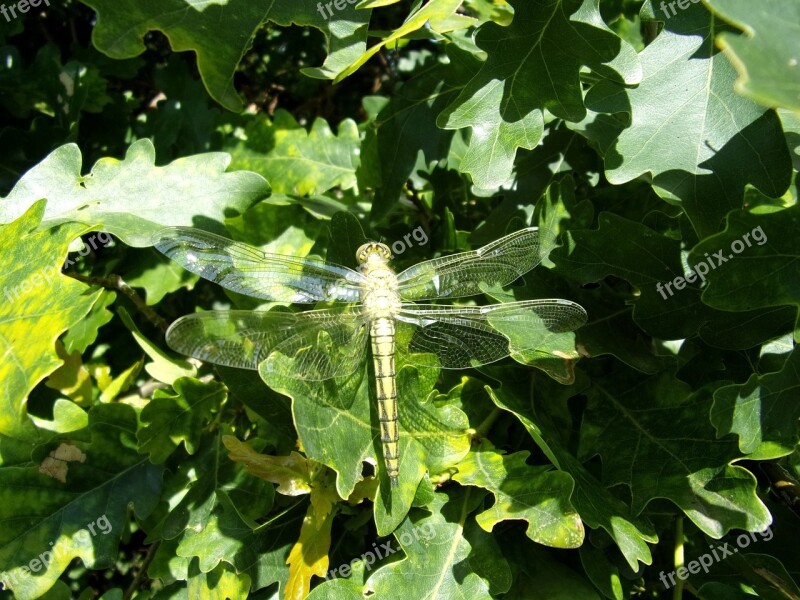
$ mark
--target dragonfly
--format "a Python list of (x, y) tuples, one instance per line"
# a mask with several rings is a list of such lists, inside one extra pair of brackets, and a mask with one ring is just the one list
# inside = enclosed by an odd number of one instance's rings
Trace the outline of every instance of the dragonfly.
[[(167, 344), (175, 351), (215, 364), (257, 370), (267, 369), (289, 378), (318, 381), (350, 375), (363, 365), (371, 345), (384, 467), (392, 486), (398, 485), (400, 459), (395, 357), (402, 355), (403, 363), (430, 368), (430, 354), (437, 356), (439, 368), (462, 369), (485, 365), (532, 349), (508, 331), (546, 330), (555, 333), (575, 331), (587, 321), (587, 314), (579, 304), (563, 299), (522, 300), (481, 306), (418, 303), (426, 300), (459, 299), (484, 293), (486, 286), (507, 286), (539, 264), (543, 257), (542, 232), (536, 226), (518, 230), (480, 248), (424, 261), (397, 273), (392, 266), (392, 252), (387, 244), (371, 241), (357, 248), (357, 270), (320, 260), (267, 253), (255, 247), (193, 228), (172, 226), (157, 233), (153, 242), (157, 249), (189, 271), (234, 292), (273, 302), (304, 304), (340, 302), (329, 307), (293, 312), (282, 310), (214, 310), (182, 316), (172, 323), (166, 334)], [(281, 355), (291, 360), (268, 360)]]

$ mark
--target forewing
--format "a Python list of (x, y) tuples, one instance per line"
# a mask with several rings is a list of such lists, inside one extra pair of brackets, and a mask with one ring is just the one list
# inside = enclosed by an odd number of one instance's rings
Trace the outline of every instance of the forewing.
[(292, 360), (280, 362), (286, 365), (286, 372), (280, 373), (286, 377), (309, 380), (321, 380), (348, 375), (363, 363), (368, 335), (368, 329), (358, 307), (343, 307), (294, 313), (278, 311), (265, 312), (236, 310), (228, 311), (212, 311), (187, 315), (176, 320), (167, 331), (167, 342), (174, 350), (211, 363), (240, 368), (255, 369), (273, 353), (283, 354)]
[(271, 301), (298, 303), (311, 303), (334, 300), (353, 302), (360, 300), (360, 290), (365, 278), (362, 274), (344, 267), (324, 262), (266, 253), (254, 247), (233, 241), (217, 235), (186, 227), (172, 227), (159, 230), (154, 239), (154, 246), (167, 256), (188, 270), (235, 292)]
[(540, 232), (538, 228), (528, 228), (510, 234), (479, 249), (426, 261), (410, 267), (398, 275), (399, 292), (403, 300), (416, 300), (465, 297), (482, 293), (480, 284), (505, 286), (533, 268), (541, 261), (540, 242)]
[(479, 366), (497, 361), (513, 353), (517, 355), (529, 351), (540, 351), (546, 353), (552, 336), (575, 330), (586, 322), (587, 315), (580, 305), (566, 300), (554, 299), (520, 301), (479, 307), (464, 307), (404, 304), (397, 316), (396, 328), (398, 339), (408, 341), (408, 346), (400, 349), (408, 352), (407, 362), (427, 366), (423, 360), (414, 358), (414, 354), (431, 353), (436, 354), (443, 368), (456, 369)]

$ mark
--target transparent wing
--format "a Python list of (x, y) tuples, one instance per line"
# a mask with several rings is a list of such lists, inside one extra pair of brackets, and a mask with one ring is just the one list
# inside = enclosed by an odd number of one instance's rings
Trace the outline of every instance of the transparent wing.
[(333, 300), (353, 302), (360, 300), (360, 290), (365, 278), (362, 274), (344, 267), (324, 262), (265, 253), (257, 248), (189, 227), (171, 227), (160, 230), (154, 237), (154, 244), (156, 248), (188, 270), (208, 280), (215, 282), (235, 292), (272, 301), (299, 303), (310, 303)]
[(344, 307), (295, 313), (275, 311), (267, 312), (237, 310), (227, 311), (211, 311), (183, 316), (174, 322), (167, 331), (167, 343), (174, 350), (211, 363), (241, 368), (255, 369), (273, 353), (280, 353), (293, 360), (280, 362), (287, 365), (282, 375), (297, 379), (322, 380), (351, 374), (364, 361), (368, 329), (359, 307)]
[(398, 340), (409, 340), (407, 347), (397, 346), (409, 353), (407, 363), (425, 365), (414, 358), (414, 353), (432, 353), (437, 355), (443, 368), (456, 369), (479, 366), (497, 361), (513, 353), (519, 353), (529, 350), (547, 350), (548, 342), (553, 335), (573, 331), (586, 323), (587, 315), (581, 305), (565, 300), (554, 299), (520, 301), (479, 307), (467, 307), (403, 304), (396, 318), (396, 329)]
[(504, 286), (510, 283), (534, 267), (541, 261), (540, 248), (540, 234), (538, 228), (528, 228), (510, 234), (476, 250), (422, 262), (407, 269), (398, 275), (399, 293), (404, 300), (416, 300), (464, 297), (482, 293), (479, 284), (496, 285)]

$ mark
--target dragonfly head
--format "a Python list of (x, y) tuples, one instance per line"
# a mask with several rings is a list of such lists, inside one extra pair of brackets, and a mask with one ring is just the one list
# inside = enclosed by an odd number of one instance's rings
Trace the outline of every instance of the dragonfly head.
[(392, 259), (392, 254), (389, 247), (383, 243), (375, 242), (369, 242), (359, 247), (356, 253), (356, 257), (360, 265), (365, 265), (371, 262), (376, 261), (383, 263)]

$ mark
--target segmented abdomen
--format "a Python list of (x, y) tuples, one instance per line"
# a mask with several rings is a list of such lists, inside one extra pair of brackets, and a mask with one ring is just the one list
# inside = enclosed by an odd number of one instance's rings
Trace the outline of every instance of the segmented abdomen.
[(394, 321), (390, 318), (377, 318), (372, 323), (370, 332), (376, 379), (376, 393), (378, 401), (378, 411), (381, 430), (381, 438), (386, 469), (392, 485), (396, 485), (399, 472), (399, 440), (396, 384), (395, 371), (395, 334)]

